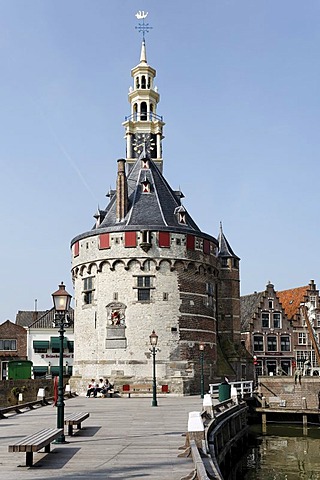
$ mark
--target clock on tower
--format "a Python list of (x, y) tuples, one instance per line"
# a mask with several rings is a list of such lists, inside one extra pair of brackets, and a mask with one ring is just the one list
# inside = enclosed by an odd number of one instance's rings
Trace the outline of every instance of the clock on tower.
[(156, 137), (154, 134), (146, 133), (138, 133), (133, 136), (132, 145), (132, 153), (131, 158), (138, 158), (143, 153), (150, 158), (157, 158)]

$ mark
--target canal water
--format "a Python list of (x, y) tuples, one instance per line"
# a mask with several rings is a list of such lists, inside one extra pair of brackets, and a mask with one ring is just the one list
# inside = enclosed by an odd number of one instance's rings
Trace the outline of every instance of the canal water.
[(303, 436), (302, 427), (282, 424), (267, 424), (267, 435), (262, 435), (261, 426), (257, 425), (251, 426), (248, 441), (248, 448), (241, 460), (234, 469), (229, 478), (235, 480), (320, 480), (320, 427), (316, 426), (308, 426), (308, 436)]

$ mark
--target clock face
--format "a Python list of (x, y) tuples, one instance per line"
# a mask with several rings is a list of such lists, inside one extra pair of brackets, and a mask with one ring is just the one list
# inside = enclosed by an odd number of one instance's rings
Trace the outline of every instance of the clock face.
[(132, 142), (132, 153), (133, 153), (132, 157), (137, 158), (142, 154), (151, 158), (156, 158), (156, 140), (155, 135), (148, 133), (139, 133), (134, 135)]

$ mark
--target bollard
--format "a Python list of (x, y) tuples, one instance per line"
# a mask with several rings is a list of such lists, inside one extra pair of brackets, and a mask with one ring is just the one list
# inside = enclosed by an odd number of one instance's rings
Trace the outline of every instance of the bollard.
[(231, 398), (236, 405), (239, 403), (238, 400), (238, 396), (237, 389), (233, 386), (231, 386), (231, 394), (230, 392)]
[(188, 427), (188, 440), (190, 443), (190, 440), (195, 440), (195, 442), (198, 448), (202, 448), (202, 444), (204, 439), (205, 439), (204, 431), (204, 427), (200, 412), (189, 412)]
[(67, 383), (65, 387), (65, 392), (70, 398), (71, 396), (71, 388), (70, 384)]
[(213, 408), (212, 399), (210, 394), (205, 394), (203, 400), (203, 410), (211, 416), (212, 419), (213, 417)]
[(39, 388), (38, 391), (37, 396), (37, 400), (44, 400), (45, 396), (45, 388)]

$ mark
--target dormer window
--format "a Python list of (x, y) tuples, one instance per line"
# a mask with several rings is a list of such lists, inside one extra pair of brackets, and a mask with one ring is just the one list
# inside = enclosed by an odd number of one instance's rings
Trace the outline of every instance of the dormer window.
[(179, 224), (187, 225), (186, 216), (186, 211), (184, 207), (182, 206), (175, 208), (175, 214), (177, 218)]
[(144, 169), (149, 169), (149, 160), (147, 159), (143, 159), (141, 162), (141, 168)]
[(151, 185), (149, 181), (147, 180), (149, 179), (145, 179), (141, 184), (142, 184), (142, 193), (150, 193), (151, 191)]

